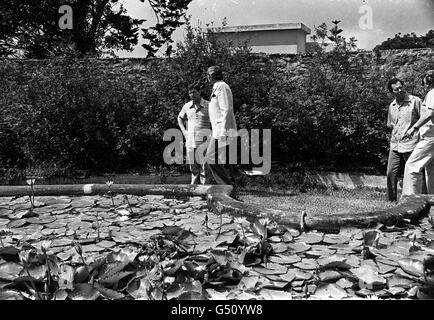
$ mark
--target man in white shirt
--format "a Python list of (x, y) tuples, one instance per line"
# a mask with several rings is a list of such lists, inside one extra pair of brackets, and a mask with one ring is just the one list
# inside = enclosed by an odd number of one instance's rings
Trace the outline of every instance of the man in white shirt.
[[(434, 125), (432, 119), (434, 119), (434, 70), (427, 71), (423, 78), (423, 84), (427, 87), (428, 91), (422, 104), (423, 114), (419, 120), (406, 132), (405, 137), (410, 139), (419, 132), (420, 136), (420, 139), (406, 163), (404, 172), (403, 187), (403, 195), (421, 194), (422, 188), (422, 171), (427, 168), (427, 189), (429, 195), (434, 193), (434, 180), (431, 173), (434, 156)], [(424, 126), (427, 122), (428, 124)]]
[[(177, 118), (179, 126), (186, 140), (187, 159), (190, 166), (191, 176), (191, 184), (206, 184), (208, 179), (207, 169), (204, 162), (197, 161), (199, 157), (196, 156), (198, 149), (202, 144), (207, 143), (206, 140), (211, 128), (209, 118), (208, 101), (203, 99), (200, 92), (201, 88), (196, 85), (191, 85), (189, 88), (189, 95), (191, 100), (183, 106)], [(187, 124), (187, 129), (184, 123), (185, 121)]]
[(418, 134), (409, 139), (404, 139), (405, 132), (415, 124), (421, 118), (421, 107), (422, 103), (421, 99), (406, 92), (404, 82), (400, 79), (394, 78), (389, 81), (387, 86), (389, 91), (393, 94), (395, 98), (389, 106), (388, 113), (387, 126), (392, 129), (390, 141), (390, 147), (387, 168), (387, 179), (388, 201), (397, 201), (397, 188), (398, 176), (401, 170), (404, 171), (404, 167), (406, 162), (410, 156), (419, 139)]

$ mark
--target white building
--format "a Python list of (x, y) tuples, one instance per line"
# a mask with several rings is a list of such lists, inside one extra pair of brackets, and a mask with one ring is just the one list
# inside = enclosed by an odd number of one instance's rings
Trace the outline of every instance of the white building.
[(304, 54), (306, 50), (306, 36), (311, 33), (310, 29), (302, 23), (286, 23), (282, 24), (273, 24), (223, 27), (217, 28), (208, 28), (207, 31), (216, 35), (218, 40), (223, 41), (230, 41), (236, 47), (246, 44), (251, 47), (253, 52), (258, 52), (270, 54)]

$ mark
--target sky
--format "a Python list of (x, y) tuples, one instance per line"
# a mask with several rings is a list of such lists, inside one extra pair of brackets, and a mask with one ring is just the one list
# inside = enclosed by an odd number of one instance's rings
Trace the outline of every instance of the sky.
[[(208, 23), (217, 27), (222, 25), (222, 21), (225, 17), (228, 26), (280, 23), (302, 22), (314, 32), (314, 27), (324, 22), (330, 26), (333, 19), (341, 20), (340, 26), (344, 31), (342, 35), (348, 38), (354, 36), (358, 41), (358, 48), (369, 50), (378, 44), (399, 32), (404, 34), (414, 32), (419, 35), (426, 34), (430, 29), (434, 29), (434, 0), (194, 0), (190, 3), (187, 13), (191, 18), (192, 25), (205, 27)], [(130, 15), (136, 18), (147, 19), (143, 26), (145, 27), (155, 22), (154, 16), (149, 4), (136, 0), (124, 0), (124, 5)], [(139, 44), (133, 52), (118, 52), (119, 57), (146, 57), (146, 51)], [(184, 40), (185, 29), (182, 27), (175, 31), (173, 38), (175, 42)], [(372, 24), (369, 23), (369, 12), (372, 13)], [(361, 28), (360, 21), (365, 22)], [(309, 35), (306, 41), (310, 41)]]

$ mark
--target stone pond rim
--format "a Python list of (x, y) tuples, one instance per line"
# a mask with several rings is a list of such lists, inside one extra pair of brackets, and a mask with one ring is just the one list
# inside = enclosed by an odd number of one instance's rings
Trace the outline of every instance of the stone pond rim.
[[(238, 201), (231, 197), (233, 187), (229, 185), (200, 185), (174, 184), (170, 185), (122, 184), (114, 184), (110, 187), (112, 192), (120, 194), (128, 194), (141, 196), (146, 195), (160, 195), (176, 197), (195, 196), (207, 196), (208, 208), (217, 213), (225, 213), (237, 217), (244, 217), (251, 221), (267, 217), (281, 225), (298, 229), (302, 227), (302, 215), (289, 215), (283, 210), (268, 208), (262, 208), (258, 206)], [(430, 204), (434, 204), (434, 195), (405, 196), (396, 206), (382, 210), (357, 213), (342, 213), (311, 216), (307, 215), (303, 219), (303, 224), (306, 228), (326, 231), (344, 227), (362, 227), (367, 228), (372, 227), (378, 222), (388, 225), (394, 224), (403, 219), (417, 220), (429, 214)], [(33, 186), (35, 196), (66, 196), (101, 195), (106, 194), (109, 189), (105, 184), (78, 184), (76, 185), (37, 185)], [(30, 194), (30, 186), (0, 186), (0, 196), (26, 196)]]

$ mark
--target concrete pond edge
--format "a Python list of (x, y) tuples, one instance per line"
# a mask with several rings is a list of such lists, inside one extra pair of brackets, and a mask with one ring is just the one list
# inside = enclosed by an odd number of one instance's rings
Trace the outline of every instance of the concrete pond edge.
[[(282, 210), (261, 207), (239, 201), (231, 197), (234, 188), (229, 185), (200, 185), (174, 184), (170, 185), (122, 184), (113, 184), (110, 188), (105, 184), (82, 184), (78, 185), (33, 185), (33, 195), (38, 196), (66, 196), (101, 195), (105, 194), (110, 190), (114, 193), (136, 195), (140, 196), (147, 195), (160, 195), (177, 197), (198, 196), (206, 197), (209, 209), (218, 214), (224, 213), (237, 217), (244, 217), (251, 222), (263, 218), (267, 218), (281, 225), (297, 229), (308, 229), (330, 231), (346, 227), (357, 227), (368, 228), (380, 223), (388, 225), (392, 225), (403, 219), (417, 220), (429, 214), (430, 207), (434, 202), (434, 195), (415, 195), (402, 198), (397, 205), (389, 209), (357, 213), (342, 213), (318, 216), (300, 215), (289, 214)], [(30, 186), (0, 186), (0, 196), (28, 196), (31, 192)]]

